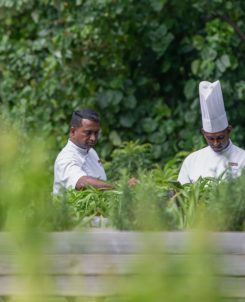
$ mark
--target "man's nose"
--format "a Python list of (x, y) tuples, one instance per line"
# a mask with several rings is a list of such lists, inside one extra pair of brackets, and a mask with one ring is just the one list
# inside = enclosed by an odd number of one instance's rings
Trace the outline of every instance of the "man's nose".
[(215, 145), (219, 145), (219, 141), (216, 139), (214, 139), (213, 144), (213, 145), (217, 146)]
[(97, 140), (97, 134), (93, 133), (90, 135), (90, 140), (95, 141)]

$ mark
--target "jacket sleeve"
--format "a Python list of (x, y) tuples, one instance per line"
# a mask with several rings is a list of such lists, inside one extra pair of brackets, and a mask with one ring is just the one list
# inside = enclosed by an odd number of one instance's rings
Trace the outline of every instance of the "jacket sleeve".
[(86, 176), (87, 174), (79, 164), (76, 160), (69, 160), (62, 158), (63, 159), (58, 159), (55, 164), (54, 175), (54, 193), (58, 193), (58, 192), (62, 187), (66, 189), (68, 188), (72, 188), (74, 189), (79, 178), (83, 176)]
[(191, 183), (191, 180), (189, 174), (187, 160), (185, 159), (182, 165), (179, 173), (177, 181), (178, 180), (181, 184), (190, 183)]

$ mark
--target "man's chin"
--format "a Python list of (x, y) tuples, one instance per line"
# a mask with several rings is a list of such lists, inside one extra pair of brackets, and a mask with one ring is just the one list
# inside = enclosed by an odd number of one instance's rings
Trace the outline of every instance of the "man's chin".
[(80, 147), (82, 149), (88, 150), (92, 147), (91, 146), (86, 144), (87, 145), (83, 144), (79, 144), (78, 147)]
[(213, 150), (214, 151), (218, 153), (224, 150), (223, 146), (222, 148), (215, 148), (211, 147)]
[(95, 147), (94, 143), (93, 145), (87, 145), (86, 147), (87, 149), (94, 148)]

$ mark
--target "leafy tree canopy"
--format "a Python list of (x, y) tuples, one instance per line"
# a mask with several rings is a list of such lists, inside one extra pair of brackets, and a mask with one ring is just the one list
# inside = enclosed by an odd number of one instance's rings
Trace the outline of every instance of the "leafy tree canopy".
[(103, 122), (103, 132), (99, 147), (103, 157), (108, 158), (115, 147), (120, 146), (123, 141), (138, 140), (142, 143), (152, 143), (152, 159), (159, 162), (165, 162), (179, 150), (189, 150), (200, 147), (203, 143), (200, 133), (201, 122), (198, 95), (198, 85), (201, 80), (221, 80), (225, 103), (234, 132), (233, 140), (245, 147), (245, 132), (241, 131), (245, 114), (245, 69), (243, 68), (245, 48), (245, 2), (241, 0), (230, 1), (220, 0), (181, 1), (177, 0), (66, 0), (0, 0), (0, 101), (2, 110), (9, 114), (24, 127), (40, 130), (47, 135), (56, 137), (57, 150), (66, 142), (71, 112), (75, 109), (88, 106), (100, 111)]

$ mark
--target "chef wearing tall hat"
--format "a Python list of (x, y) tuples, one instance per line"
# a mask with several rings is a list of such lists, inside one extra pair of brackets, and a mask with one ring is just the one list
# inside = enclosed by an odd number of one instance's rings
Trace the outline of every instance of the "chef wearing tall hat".
[(182, 184), (195, 182), (200, 177), (214, 177), (216, 178), (222, 175), (225, 177), (225, 175), (237, 176), (241, 175), (241, 171), (245, 165), (245, 151), (232, 143), (230, 139), (230, 135), (232, 128), (228, 123), (227, 116), (225, 110), (220, 82), (218, 81), (213, 83), (204, 81), (199, 84), (199, 92), (202, 117), (202, 126), (203, 124), (202, 132), (206, 141), (208, 146), (195, 152), (194, 152), (187, 156), (183, 163), (177, 180)]

